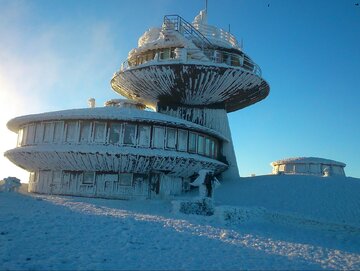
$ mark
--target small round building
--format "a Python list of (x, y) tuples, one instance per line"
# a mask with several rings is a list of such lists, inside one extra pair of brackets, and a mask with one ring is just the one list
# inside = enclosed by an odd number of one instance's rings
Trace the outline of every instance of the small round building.
[(5, 156), (21, 167), (31, 172), (29, 187), (29, 192), (121, 198), (125, 199), (134, 198), (147, 198), (162, 197), (170, 195), (178, 195), (189, 188), (190, 177), (202, 169), (207, 169), (219, 174), (227, 168), (226, 164), (222, 162), (219, 148), (223, 142), (228, 140), (216, 131), (184, 120), (171, 117), (159, 113), (142, 110), (135, 104), (123, 101), (116, 106), (116, 102), (112, 101), (104, 108), (89, 108), (68, 110), (29, 115), (12, 119), (8, 124), (8, 128), (18, 134), (18, 147), (6, 152)]
[(291, 158), (275, 161), (270, 164), (273, 168), (272, 173), (275, 174), (302, 174), (306, 175), (329, 176), (335, 175), (340, 176), (345, 176), (345, 172), (344, 169), (346, 164), (332, 160), (314, 157), (300, 157), (296, 158)]

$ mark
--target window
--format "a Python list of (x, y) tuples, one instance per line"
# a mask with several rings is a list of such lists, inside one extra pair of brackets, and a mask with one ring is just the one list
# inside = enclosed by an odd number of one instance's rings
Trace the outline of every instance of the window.
[(178, 142), (177, 149), (180, 151), (187, 151), (188, 136), (188, 132), (185, 130), (178, 129)]
[(124, 127), (124, 144), (135, 145), (136, 143), (136, 125), (134, 124), (125, 124)]
[(89, 142), (90, 140), (91, 132), (90, 134), (91, 128), (91, 122), (89, 121), (80, 121), (80, 142)]
[(205, 155), (207, 156), (211, 156), (211, 141), (213, 141), (209, 138), (206, 138), (205, 141)]
[(130, 173), (120, 173), (119, 176), (119, 185), (124, 186), (131, 186), (132, 184), (132, 174)]
[(35, 124), (31, 124), (29, 125), (28, 125), (27, 129), (26, 144), (29, 145), (33, 144), (34, 143), (35, 133)]
[(61, 121), (59, 121), (54, 123), (54, 142), (60, 142), (62, 141), (63, 129), (64, 123)]
[(234, 66), (240, 66), (240, 63), (239, 56), (235, 55), (232, 55), (231, 58), (231, 65)]
[(22, 127), (21, 129), (19, 129), (18, 133), (17, 146), (21, 146), (22, 145), (24, 130)]
[(84, 171), (83, 176), (82, 184), (94, 184), (95, 174), (94, 172), (85, 172)]
[(161, 50), (160, 53), (160, 59), (169, 59), (170, 57), (170, 50), (169, 48), (165, 48)]
[(148, 147), (150, 146), (150, 134), (151, 130), (150, 126), (141, 125), (140, 124), (138, 128), (139, 138), (139, 146)]
[(109, 136), (109, 143), (113, 144), (117, 144), (121, 143), (121, 124), (119, 123), (110, 123)]
[(200, 135), (198, 135), (198, 154), (205, 154), (204, 143), (205, 139), (204, 141), (204, 136)]
[(211, 156), (215, 158), (217, 157), (217, 150), (216, 146), (217, 148), (215, 141), (213, 140), (212, 139), (210, 143), (211, 147), (210, 145), (211, 151)]
[(166, 147), (168, 148), (175, 149), (176, 147), (176, 130), (173, 128), (169, 128), (169, 126), (166, 130)]
[(35, 138), (35, 143), (41, 143), (43, 139), (43, 125), (41, 123), (37, 123), (36, 125)]
[(94, 122), (94, 142), (100, 143), (105, 142), (105, 138), (106, 124), (102, 122)]
[(196, 152), (196, 143), (197, 141), (196, 134), (192, 132), (189, 132), (189, 152)]
[(153, 129), (153, 147), (156, 148), (160, 148), (160, 149), (164, 148), (164, 143), (165, 131), (164, 127), (160, 127), (156, 126)]
[(54, 126), (52, 122), (47, 122), (45, 123), (44, 124), (44, 142), (47, 142), (48, 143), (53, 141), (53, 136)]
[(66, 123), (66, 142), (74, 142), (76, 141), (77, 127), (77, 122), (75, 121), (71, 121)]

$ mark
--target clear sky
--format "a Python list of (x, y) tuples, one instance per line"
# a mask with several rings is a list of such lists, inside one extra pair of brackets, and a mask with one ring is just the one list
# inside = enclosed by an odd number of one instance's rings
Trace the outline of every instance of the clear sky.
[[(269, 82), (271, 89), (268, 98), (250, 107), (228, 114), (241, 177), (253, 173), (259, 175), (271, 173), (269, 162), (288, 157), (313, 156), (337, 160), (347, 164), (345, 170), (347, 175), (360, 178), (360, 27), (360, 0), (208, 0), (208, 23), (231, 31), (239, 40), (243, 40), (244, 49), (262, 69), (264, 78)], [(205, 5), (205, 0), (139, 0), (135, 1), (87, 0), (82, 1), (46, 0), (0, 0), (0, 153), (16, 146), (16, 135), (6, 129), (6, 122), (15, 116), (57, 110), (86, 107), (88, 97), (94, 97), (100, 106), (107, 100), (119, 97), (111, 88), (109, 83), (113, 73), (117, 71), (131, 49), (136, 47), (138, 38), (150, 27), (160, 26), (165, 14), (179, 14), (190, 22)], [(0, 178), (16, 176), (26, 181), (28, 175), (0, 156)]]

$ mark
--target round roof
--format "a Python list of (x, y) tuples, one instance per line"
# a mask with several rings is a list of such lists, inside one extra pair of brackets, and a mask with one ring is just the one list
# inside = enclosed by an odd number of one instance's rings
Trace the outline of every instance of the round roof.
[(293, 163), (296, 164), (318, 164), (335, 165), (343, 167), (344, 167), (347, 165), (344, 163), (328, 159), (321, 158), (315, 157), (296, 157), (294, 158), (288, 158), (280, 160), (275, 161), (271, 163), (272, 166), (276, 166), (276, 165)]
[(14, 132), (17, 132), (21, 126), (28, 123), (42, 121), (65, 120), (77, 120), (81, 119), (96, 120), (117, 120), (137, 122), (144, 122), (148, 123), (172, 126), (193, 130), (208, 134), (220, 139), (227, 141), (229, 140), (217, 131), (205, 127), (191, 122), (156, 112), (128, 108), (108, 107), (99, 107), (97, 108), (90, 108), (74, 109), (34, 114), (17, 117), (10, 120), (7, 124), (8, 129)]

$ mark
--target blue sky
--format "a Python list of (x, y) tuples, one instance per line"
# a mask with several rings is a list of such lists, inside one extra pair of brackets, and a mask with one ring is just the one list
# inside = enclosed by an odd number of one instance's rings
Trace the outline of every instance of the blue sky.
[[(355, 6), (356, 0), (327, 1), (263, 0), (208, 0), (209, 23), (225, 29), (230, 25), (232, 34), (243, 41), (244, 49), (262, 69), (264, 78), (269, 82), (271, 89), (268, 98), (248, 108), (229, 114), (229, 118), (241, 177), (254, 173), (258, 175), (271, 173), (270, 161), (297, 156), (315, 156), (342, 161), (348, 165), (345, 169), (348, 176), (360, 177), (360, 109), (358, 105), (360, 96), (360, 6)], [(131, 49), (136, 47), (138, 38), (150, 27), (160, 26), (165, 14), (179, 14), (190, 22), (205, 5), (203, 0), (181, 1), (170, 0), (104, 1), (87, 0), (55, 1), (40, 0), (32, 1), (0, 0), (0, 104), (1, 108), (0, 125), (0, 153), (16, 146), (16, 136), (5, 128), (5, 124), (10, 118), (20, 115), (56, 110), (86, 107), (88, 97), (95, 97), (99, 106), (109, 99), (119, 97), (111, 89), (109, 83), (113, 73), (117, 71)], [(16, 175), (25, 181), (28, 176), (0, 156), (0, 178)]]

